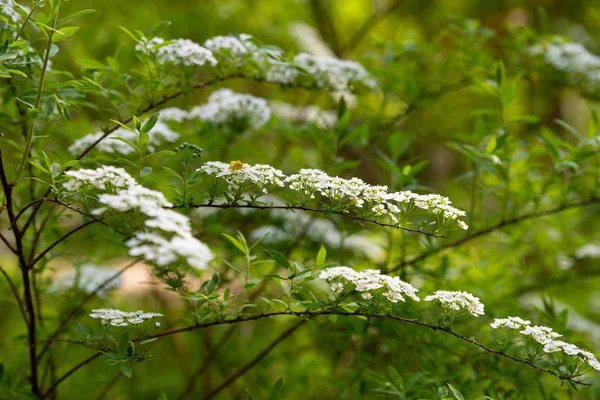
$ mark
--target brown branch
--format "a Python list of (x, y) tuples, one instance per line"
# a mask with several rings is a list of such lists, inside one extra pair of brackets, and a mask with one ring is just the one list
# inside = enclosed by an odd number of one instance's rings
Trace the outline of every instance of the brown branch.
[(81, 302), (71, 310), (67, 316), (65, 317), (46, 342), (46, 346), (42, 349), (38, 356), (38, 362), (50, 347), (62, 330), (76, 313), (92, 298), (100, 291), (117, 278), (127, 270), (137, 263), (143, 260), (139, 259), (136, 259), (121, 269), (116, 273), (105, 280), (89, 294), (81, 300)]
[(223, 390), (232, 384), (238, 379), (255, 366), (279, 344), (307, 321), (303, 319), (285, 331), (279, 336), (268, 346), (257, 355), (248, 363), (238, 370), (228, 378), (220, 385), (216, 388), (210, 391), (203, 399), (207, 400), (211, 399)]
[(34, 267), (36, 263), (40, 261), (44, 256), (56, 246), (65, 240), (70, 236), (82, 229), (92, 224), (98, 222), (95, 220), (91, 220), (86, 222), (74, 229), (66, 233), (54, 242), (39, 254), (29, 265), (30, 269)]
[(338, 215), (355, 220), (356, 221), (368, 223), (384, 227), (391, 227), (410, 232), (417, 233), (436, 238), (443, 238), (444, 236), (425, 232), (419, 229), (412, 229), (400, 226), (396, 224), (383, 223), (373, 220), (371, 220), (339, 211), (330, 211), (300, 206), (286, 206), (264, 205), (266, 206), (248, 204), (246, 205), (211, 204), (193, 204), (188, 206), (176, 206), (170, 208), (219, 208), (223, 209), (238, 208), (245, 208), (263, 210), (279, 209), (286, 210), (304, 211), (325, 214), (331, 214)]
[(12, 253), (16, 255), (17, 253), (16, 249), (12, 247), (12, 246), (6, 237), (0, 233), (0, 238)]
[(54, 382), (52, 386), (41, 395), (41, 398), (45, 398), (52, 394), (60, 384), (78, 370), (102, 355), (102, 353), (97, 353), (84, 360), (72, 368), (62, 376)]
[(26, 325), (28, 324), (28, 318), (17, 289), (12, 280), (8, 274), (5, 269), (0, 266), (0, 273), (2, 273), (7, 281), (8, 284), (18, 305), (23, 318)]
[(594, 197), (579, 202), (563, 205), (552, 209), (530, 213), (510, 219), (504, 220), (497, 224), (478, 231), (461, 239), (448, 243), (442, 245), (435, 250), (428, 252), (422, 254), (409, 260), (401, 262), (391, 269), (385, 272), (389, 273), (405, 267), (413, 265), (430, 257), (452, 248), (458, 247), (472, 240), (508, 226), (515, 225), (527, 220), (534, 219), (559, 213), (570, 209), (582, 207), (600, 203), (600, 197)]

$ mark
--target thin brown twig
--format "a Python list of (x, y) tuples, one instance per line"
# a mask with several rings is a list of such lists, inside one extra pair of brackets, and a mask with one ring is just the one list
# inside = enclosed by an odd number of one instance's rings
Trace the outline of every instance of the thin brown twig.
[(275, 347), (289, 336), (307, 321), (303, 319), (285, 331), (280, 335), (268, 346), (258, 354), (249, 362), (229, 377), (220, 385), (216, 388), (210, 391), (204, 398), (204, 400), (209, 400), (211, 399), (223, 390), (232, 384), (260, 362), (263, 358), (269, 354)]
[(36, 257), (34, 259), (29, 265), (30, 269), (34, 267), (36, 263), (40, 261), (44, 256), (56, 246), (65, 240), (70, 236), (90, 225), (97, 222), (96, 220), (91, 220), (86, 222), (72, 230), (66, 233), (50, 245), (44, 250)]
[(330, 211), (300, 206), (296, 206), (254, 205), (250, 204), (244, 205), (214, 204), (193, 204), (188, 206), (177, 206), (171, 208), (219, 208), (223, 209), (238, 208), (245, 208), (263, 210), (270, 210), (275, 209), (303, 211), (326, 214), (331, 214), (338, 215), (358, 221), (377, 225), (383, 227), (391, 227), (414, 233), (417, 233), (436, 238), (442, 238), (445, 236), (426, 232), (420, 229), (412, 229), (400, 226), (396, 224), (382, 223), (377, 221), (364, 218), (339, 211)]
[(405, 267), (410, 266), (449, 249), (458, 247), (477, 238), (508, 226), (514, 225), (525, 221), (555, 214), (565, 211), (569, 209), (578, 208), (600, 203), (600, 197), (592, 197), (592, 198), (578, 202), (563, 205), (552, 209), (534, 212), (510, 219), (504, 220), (496, 224), (480, 230), (470, 235), (449, 243), (444, 244), (432, 251), (426, 252), (409, 260), (401, 262), (386, 272), (389, 273)]
[(18, 305), (23, 318), (26, 324), (28, 324), (28, 318), (17, 289), (12, 280), (6, 271), (1, 265), (0, 267), (0, 273), (2, 273), (7, 281), (8, 284)]
[(62, 330), (76, 313), (92, 298), (99, 292), (125, 272), (126, 270), (130, 268), (134, 265), (143, 260), (137, 259), (128, 264), (117, 272), (105, 280), (97, 287), (93, 291), (83, 298), (79, 304), (73, 308), (71, 310), (54, 331), (47, 342), (46, 346), (41, 350), (38, 356), (39, 361), (50, 347), (55, 338), (59, 335)]
[(104, 353), (96, 353), (81, 362), (73, 367), (66, 373), (56, 380), (52, 386), (41, 395), (41, 398), (45, 398), (55, 391), (57, 387), (74, 373), (81, 368), (94, 360), (102, 355)]
[(0, 238), (12, 253), (16, 255), (17, 253), (16, 249), (12, 247), (12, 246), (6, 237), (0, 233)]

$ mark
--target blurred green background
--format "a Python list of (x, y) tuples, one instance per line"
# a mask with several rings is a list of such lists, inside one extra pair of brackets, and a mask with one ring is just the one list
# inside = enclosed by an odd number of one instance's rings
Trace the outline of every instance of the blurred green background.
[[(597, 52), (600, 35), (600, 2), (594, 0), (560, 1), (461, 0), (431, 1), (309, 0), (199, 1), (169, 0), (73, 0), (63, 4), (63, 15), (89, 8), (97, 11), (78, 20), (81, 30), (69, 40), (62, 42), (53, 66), (80, 74), (80, 59), (104, 60), (115, 56), (124, 70), (136, 64), (131, 41), (118, 26), (147, 32), (164, 21), (172, 22), (160, 35), (166, 38), (188, 38), (200, 43), (213, 36), (243, 32), (290, 52), (306, 51), (306, 42), (295, 37), (292, 29), (300, 23), (313, 28), (337, 56), (360, 61), (385, 83), (384, 94), (359, 95), (359, 106), (353, 109), (353, 127), (369, 126), (368, 137), (332, 156), (321, 146), (318, 132), (287, 129), (275, 121), (259, 131), (224, 144), (218, 138), (198, 137), (196, 143), (204, 147), (206, 160), (220, 158), (211, 146), (226, 146), (227, 159), (270, 164), (289, 172), (307, 167), (361, 178), (370, 183), (390, 185), (393, 189), (426, 188), (450, 197), (458, 208), (468, 209), (472, 181), (463, 177), (471, 168), (470, 161), (446, 145), (449, 140), (472, 138), (474, 110), (495, 106), (492, 99), (472, 84), (426, 100), (401, 123), (384, 132), (368, 121), (389, 119), (414, 97), (411, 84), (434, 89), (461, 78), (460, 68), (489, 69), (493, 59), (504, 59), (509, 73), (517, 71), (520, 62), (510, 51), (517, 30), (558, 34), (585, 45), (590, 52)], [(372, 391), (379, 387), (374, 374), (386, 375), (389, 364), (402, 375), (408, 398), (437, 398), (437, 388), (449, 382), (470, 399), (486, 394), (495, 399), (591, 399), (600, 398), (598, 373), (590, 373), (595, 386), (576, 390), (552, 378), (417, 327), (387, 322), (343, 318), (321, 319), (302, 327), (244, 376), (216, 397), (226, 399), (247, 399), (247, 388), (255, 399), (265, 399), (278, 377), (284, 377), (282, 399), (372, 399), (399, 398)], [(480, 297), (488, 310), (487, 320), (470, 322), (463, 333), (486, 332), (490, 317), (517, 315), (554, 326), (570, 338), (600, 349), (600, 258), (577, 256), (577, 250), (588, 244), (600, 246), (600, 207), (593, 205), (503, 228), (412, 267), (402, 275), (426, 292), (433, 288), (465, 289)], [(135, 366), (133, 379), (126, 379), (99, 358), (59, 388), (59, 399), (177, 399), (194, 375), (197, 383), (187, 398), (198, 399), (258, 353), (293, 322), (284, 318), (251, 322), (238, 326), (204, 374), (193, 375), (218, 343), (227, 326), (164, 338), (157, 343), (154, 361)], [(557, 117), (585, 131), (593, 105), (574, 90), (544, 83), (544, 75), (529, 74), (520, 87), (518, 96), (505, 115), (535, 114), (541, 118), (536, 124), (514, 126), (521, 144), (540, 152), (537, 137), (542, 125), (560, 131), (554, 121)], [(125, 309), (164, 310), (166, 327), (186, 324), (185, 303), (167, 293), (141, 267), (123, 278), (124, 284), (107, 299), (96, 299), (87, 307), (108, 305)], [(105, 260), (116, 239), (103, 229), (93, 227), (89, 234), (74, 236), (62, 254), (50, 263), (43, 281), (50, 285), (54, 271), (63, 272), (77, 262)], [(0, 300), (0, 360), (9, 371), (24, 370), (25, 329), (8, 294)], [(220, 251), (219, 256), (235, 262), (234, 251), (219, 237), (221, 232), (233, 234), (239, 228), (246, 236), (263, 223), (263, 215), (220, 214), (195, 219), (205, 240)], [(326, 93), (279, 88), (250, 81), (237, 80), (219, 85), (254, 95), (299, 105), (315, 104), (324, 109), (336, 110), (336, 101)], [(75, 111), (72, 123), (52, 127), (51, 137), (42, 143), (57, 158), (72, 141), (109, 122), (104, 109)], [(469, 58), (468, 48), (439, 37), (454, 24), (471, 18), (497, 33), (494, 40), (473, 47), (482, 58)], [(398, 180), (376, 160), (382, 155), (392, 153), (396, 147), (403, 148), (397, 161), (401, 165), (430, 161), (415, 179)], [(482, 210), (475, 224), (479, 228), (501, 219), (496, 188), (481, 195)], [(91, 354), (88, 349), (64, 345), (53, 349), (59, 373)], [(398, 247), (390, 257), (419, 254), (429, 246), (420, 236), (395, 234)], [(50, 316), (73, 305), (76, 292), (59, 295), (51, 292), (42, 298)], [(202, 103), (215, 87), (199, 90), (169, 104), (187, 108)], [(292, 259), (313, 260), (319, 245), (304, 240), (292, 253)], [(331, 249), (329, 261), (342, 260), (354, 266), (374, 266), (369, 257), (344, 255)], [(95, 328), (83, 312), (68, 332), (76, 338)], [(440, 74), (440, 60), (455, 52), (465, 57), (446, 73)], [(341, 231), (356, 232), (364, 228), (347, 221), (335, 220)], [(531, 164), (515, 162), (513, 173), (526, 176)], [(371, 228), (373, 240), (384, 243), (389, 233)], [(357, 36), (357, 30), (373, 17), (373, 26)], [(527, 190), (528, 181), (517, 182), (512, 191)], [(0, 258), (3, 266), (15, 263), (6, 252)], [(359, 161), (351, 169), (341, 169), (342, 161)], [(390, 102), (385, 113), (378, 112), (384, 97)], [(148, 184), (163, 189), (166, 179)], [(103, 245), (94, 250), (89, 242), (90, 238)], [(5, 281), (0, 281), (1, 292), (9, 293)], [(123, 266), (126, 260), (117, 258), (110, 263)], [(240, 282), (233, 282), (232, 291), (241, 290)], [(461, 232), (454, 232), (448, 240), (460, 238)], [(490, 186), (497, 178), (487, 177)]]

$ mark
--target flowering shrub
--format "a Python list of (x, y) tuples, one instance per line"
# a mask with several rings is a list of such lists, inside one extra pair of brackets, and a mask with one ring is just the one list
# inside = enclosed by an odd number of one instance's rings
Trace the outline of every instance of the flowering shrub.
[[(445, 20), (436, 35), (394, 36), (387, 27), (378, 39), (368, 34), (382, 19), (396, 17), (397, 1), (377, 11), (344, 43), (339, 41), (332, 16), (333, 2), (295, 2), (290, 8), (312, 7), (319, 31), (299, 21), (291, 25), (295, 46), (271, 33), (204, 35), (205, 27), (170, 40), (169, 23), (148, 31), (131, 28), (139, 21), (125, 19), (113, 54), (99, 36), (87, 42), (82, 35), (93, 11), (60, 0), (21, 2), (0, 0), (0, 186), (0, 268), (4, 298), (0, 312), (0, 398), (112, 398), (111, 389), (134, 387), (127, 398), (398, 398), (485, 398), (597, 398), (599, 380), (597, 303), (598, 207), (600, 200), (600, 118), (592, 101), (599, 98), (600, 58), (583, 45), (532, 27), (514, 24), (503, 30), (461, 17)], [(517, 309), (528, 317), (495, 318)], [(230, 9), (221, 4), (214, 7), (224, 16)], [(112, 35), (109, 25), (99, 32)]]

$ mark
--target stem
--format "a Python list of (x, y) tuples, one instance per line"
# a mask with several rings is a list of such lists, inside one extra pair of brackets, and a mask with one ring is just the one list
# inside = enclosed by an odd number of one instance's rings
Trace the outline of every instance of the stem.
[[(54, 34), (54, 29), (56, 26), (59, 10), (59, 6), (57, 6), (55, 12), (52, 24), (52, 29), (48, 34), (44, 58), (41, 73), (36, 99), (34, 105), (34, 109), (38, 109), (40, 105), (44, 86), (48, 62), (50, 55), (50, 51), (52, 43), (52, 38)], [(31, 121), (26, 142), (25, 150), (14, 181), (15, 185), (18, 182), (24, 167), (28, 160), (32, 145), (37, 116)]]

